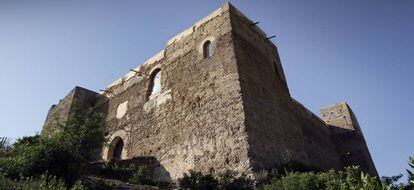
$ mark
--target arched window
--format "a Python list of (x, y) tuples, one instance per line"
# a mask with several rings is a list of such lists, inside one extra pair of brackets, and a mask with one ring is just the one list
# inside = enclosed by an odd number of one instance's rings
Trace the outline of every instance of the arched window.
[(150, 99), (152, 94), (153, 95), (156, 94), (161, 91), (161, 69), (155, 69), (151, 74), (151, 80), (149, 84), (149, 91), (148, 95)]
[(204, 41), (203, 48), (203, 54), (204, 58), (206, 58), (211, 57), (213, 53), (212, 46), (211, 42), (209, 40), (205, 42)]

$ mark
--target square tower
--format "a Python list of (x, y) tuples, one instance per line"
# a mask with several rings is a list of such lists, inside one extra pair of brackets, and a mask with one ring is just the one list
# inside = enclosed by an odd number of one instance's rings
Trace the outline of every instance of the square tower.
[(321, 114), (322, 118), (330, 127), (332, 135), (332, 139), (335, 144), (342, 163), (343, 167), (353, 165), (358, 165), (365, 171), (374, 176), (378, 176), (378, 174), (371, 156), (368, 149), (366, 142), (358, 122), (352, 110), (348, 104), (344, 102), (327, 106), (321, 109)]

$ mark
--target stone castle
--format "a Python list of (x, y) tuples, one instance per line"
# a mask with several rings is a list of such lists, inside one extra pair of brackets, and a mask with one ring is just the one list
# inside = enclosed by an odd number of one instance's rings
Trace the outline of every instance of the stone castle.
[(101, 94), (77, 86), (63, 99), (49, 110), (42, 133), (47, 135), (54, 123), (65, 120), (71, 108), (75, 106), (80, 110), (91, 109), (104, 113), (106, 117), (109, 145), (102, 148), (101, 159), (108, 160), (113, 158), (124, 159), (145, 156), (155, 157), (161, 165), (154, 170), (154, 175), (163, 180), (175, 180), (190, 170), (200, 171), (205, 173), (230, 170), (255, 176), (255, 172), (284, 164), (286, 158), (310, 167), (325, 170), (332, 168), (337, 169), (351, 165), (360, 165), (362, 169), (373, 175), (378, 175), (357, 120), (350, 107), (345, 103), (334, 104), (321, 109), (321, 119), (291, 97), (276, 46), (268, 38), (260, 28), (230, 4), (226, 4), (168, 41), (165, 49), (109, 86)]

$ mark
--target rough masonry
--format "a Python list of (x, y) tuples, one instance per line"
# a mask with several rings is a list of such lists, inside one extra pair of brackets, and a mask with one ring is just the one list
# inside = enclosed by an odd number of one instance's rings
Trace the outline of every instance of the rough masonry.
[(153, 173), (154, 177), (167, 181), (175, 180), (191, 169), (205, 173), (229, 170), (249, 174), (254, 177), (256, 172), (268, 168), (283, 165), (286, 159), (320, 170), (337, 169), (350, 165), (360, 165), (362, 169), (373, 175), (378, 175), (356, 118), (349, 106), (345, 103), (336, 104), (321, 109), (322, 119), (315, 115), (291, 97), (276, 46), (268, 40), (266, 34), (250, 20), (230, 4), (226, 4), (167, 42), (165, 49), (109, 86), (100, 94), (77, 86), (57, 105), (52, 106), (46, 119), (43, 131), (43, 135), (49, 135), (54, 123), (65, 120), (70, 109), (75, 106), (82, 109), (93, 109), (106, 115), (106, 125), (110, 145), (102, 148), (101, 159), (108, 160), (113, 158), (128, 159), (135, 157), (148, 156), (155, 157), (161, 165)]

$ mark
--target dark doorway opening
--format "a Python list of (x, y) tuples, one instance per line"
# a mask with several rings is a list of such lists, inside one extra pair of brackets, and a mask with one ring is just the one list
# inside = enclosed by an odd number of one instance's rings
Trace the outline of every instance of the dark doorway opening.
[(114, 148), (113, 157), (115, 159), (121, 159), (122, 157), (122, 153), (124, 145), (124, 143), (122, 139), (119, 139), (118, 142), (117, 141)]

